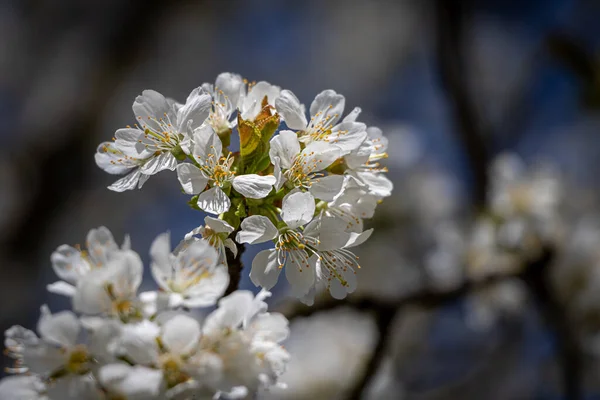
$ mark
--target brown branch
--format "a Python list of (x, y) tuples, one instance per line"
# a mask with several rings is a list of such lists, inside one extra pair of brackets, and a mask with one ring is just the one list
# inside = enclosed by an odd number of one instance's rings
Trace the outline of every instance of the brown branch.
[(235, 257), (229, 249), (226, 249), (229, 276), (230, 278), (229, 284), (224, 296), (226, 296), (238, 289), (241, 278), (241, 273), (243, 269), (242, 255), (246, 248), (245, 244), (240, 244), (236, 243), (237, 247), (237, 254)]

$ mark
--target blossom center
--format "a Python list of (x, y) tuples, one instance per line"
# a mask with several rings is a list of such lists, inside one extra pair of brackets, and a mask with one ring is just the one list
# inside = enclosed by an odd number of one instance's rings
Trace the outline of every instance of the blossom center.
[(86, 347), (83, 345), (78, 345), (71, 350), (69, 354), (67, 362), (65, 368), (69, 373), (81, 375), (89, 372), (91, 368), (90, 364), (92, 360), (92, 358)]

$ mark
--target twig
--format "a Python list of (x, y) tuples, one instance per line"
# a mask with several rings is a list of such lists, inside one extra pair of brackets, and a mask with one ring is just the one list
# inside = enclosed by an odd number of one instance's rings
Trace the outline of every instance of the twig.
[(348, 399), (353, 400), (359, 400), (378, 370), (385, 356), (391, 334), (394, 319), (399, 309), (394, 307), (385, 307), (377, 309), (377, 326), (380, 336), (368, 362), (363, 368), (363, 373), (354, 386), (349, 392)]
[(570, 325), (564, 307), (553, 294), (548, 279), (547, 271), (553, 256), (552, 251), (545, 251), (541, 257), (530, 265), (521, 277), (529, 288), (535, 299), (539, 310), (549, 329), (553, 330), (556, 336), (557, 350), (562, 377), (564, 394), (566, 399), (574, 400), (583, 399), (583, 363), (581, 350), (578, 343), (577, 338)]
[(238, 289), (241, 277), (241, 273), (243, 269), (242, 255), (246, 248), (244, 244), (237, 244), (237, 255), (234, 257), (233, 253), (228, 249), (226, 249), (229, 276), (230, 278), (228, 287), (224, 295), (225, 296), (233, 292)]

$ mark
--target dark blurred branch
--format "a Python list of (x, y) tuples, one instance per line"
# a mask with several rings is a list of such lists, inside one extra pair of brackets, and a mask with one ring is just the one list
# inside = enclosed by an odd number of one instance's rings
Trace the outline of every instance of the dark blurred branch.
[(237, 244), (237, 254), (235, 257), (229, 249), (226, 249), (229, 277), (229, 284), (224, 296), (228, 295), (238, 289), (241, 278), (241, 274), (243, 269), (242, 255), (246, 248), (245, 244)]
[(596, 111), (600, 108), (600, 63), (596, 56), (583, 45), (581, 41), (566, 34), (562, 33), (553, 33), (547, 38), (546, 43), (550, 55), (578, 79), (581, 93), (581, 99), (584, 105)]
[(289, 319), (293, 319), (299, 317), (307, 317), (319, 312), (333, 309), (344, 305), (348, 305), (359, 310), (384, 310), (401, 308), (410, 305), (430, 309), (434, 309), (455, 300), (459, 299), (473, 291), (485, 288), (503, 280), (513, 277), (513, 275), (500, 274), (493, 275), (478, 281), (465, 280), (459, 287), (446, 291), (436, 291), (426, 288), (420, 291), (401, 297), (394, 299), (380, 299), (368, 296), (360, 297), (351, 296), (342, 300), (327, 298), (316, 303), (312, 306), (308, 306), (298, 303), (291, 305), (287, 305), (278, 309)]
[(398, 308), (392, 307), (381, 307), (377, 309), (376, 322), (379, 333), (379, 338), (369, 360), (363, 368), (363, 373), (349, 392), (348, 400), (360, 400), (362, 396), (372, 379), (376, 374), (385, 356), (391, 334), (393, 324)]
[(437, 63), (442, 85), (447, 94), (451, 109), (454, 112), (458, 138), (462, 144), (468, 158), (469, 166), (473, 179), (473, 204), (477, 207), (484, 207), (487, 188), (487, 172), (488, 150), (485, 144), (485, 139), (490, 137), (484, 130), (483, 124), (470, 96), (466, 76), (470, 73), (465, 66), (463, 35), (465, 15), (465, 2), (436, 0), (435, 4), (436, 28), (436, 45)]
[(504, 274), (492, 275), (482, 280), (465, 280), (459, 287), (446, 291), (434, 291), (427, 289), (395, 299), (385, 300), (369, 297), (356, 298), (352, 296), (344, 300), (326, 299), (310, 307), (298, 304), (279, 309), (290, 320), (299, 317), (307, 317), (316, 313), (346, 305), (359, 310), (370, 310), (376, 313), (380, 336), (379, 340), (362, 378), (353, 389), (351, 399), (358, 399), (378, 369), (390, 332), (391, 320), (401, 308), (411, 305), (431, 309), (435, 309), (459, 299), (468, 294), (507, 279), (516, 278), (522, 279), (526, 284), (548, 326), (556, 335), (565, 395), (567, 399), (577, 400), (582, 398), (582, 355), (578, 345), (577, 339), (568, 322), (565, 311), (550, 289), (547, 273), (553, 256), (551, 251), (544, 251), (540, 257), (524, 266), (523, 270), (516, 274)]
[(564, 307), (555, 296), (549, 283), (548, 271), (553, 255), (551, 251), (545, 251), (539, 259), (531, 263), (520, 278), (526, 283), (534, 297), (538, 308), (546, 324), (555, 333), (559, 365), (561, 371), (565, 398), (571, 400), (583, 399), (583, 361), (576, 334), (571, 327)]

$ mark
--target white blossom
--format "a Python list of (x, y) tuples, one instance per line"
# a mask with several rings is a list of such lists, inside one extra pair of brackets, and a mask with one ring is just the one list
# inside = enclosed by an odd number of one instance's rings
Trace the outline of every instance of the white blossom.
[(325, 175), (319, 172), (325, 169), (341, 156), (342, 152), (340, 147), (324, 142), (315, 142), (308, 144), (302, 151), (297, 135), (291, 131), (282, 131), (271, 140), (270, 159), (274, 166), (274, 175), (277, 180), (274, 189), (279, 190), (285, 182), (289, 182), (293, 187), (311, 190), (314, 184), (318, 184), (315, 188), (321, 189), (315, 195), (326, 194), (335, 195), (330, 191), (335, 191), (335, 181), (343, 178), (338, 175)]
[(227, 266), (220, 262), (219, 252), (206, 240), (196, 240), (185, 246), (175, 253), (171, 253), (170, 236), (168, 232), (158, 236), (154, 241), (150, 250), (152, 260), (151, 269), (154, 279), (163, 291), (171, 294), (172, 298), (169, 302), (172, 306), (182, 305), (186, 307), (198, 307), (214, 305), (219, 297), (223, 294), (229, 282)]
[(217, 250), (219, 254), (219, 261), (224, 264), (227, 264), (227, 259), (225, 249), (229, 249), (232, 253), (234, 257), (237, 256), (237, 246), (233, 240), (229, 236), (235, 229), (224, 220), (208, 216), (204, 218), (205, 224), (204, 226), (200, 226), (189, 232), (184, 236), (185, 243), (192, 241), (197, 240), (196, 236), (199, 236), (203, 239), (207, 240), (209, 244)]
[(137, 318), (142, 311), (137, 296), (137, 290), (142, 282), (143, 267), (142, 262), (138, 254), (130, 249), (122, 252), (102, 268), (95, 269), (79, 280), (76, 289), (73, 299), (73, 306), (75, 310), (85, 314), (93, 315), (95, 314), (110, 315), (124, 319)]
[[(231, 202), (224, 189), (228, 191), (231, 187), (247, 198), (258, 199), (266, 197), (271, 190), (276, 180), (273, 175), (263, 176), (255, 174), (249, 174), (238, 176), (231, 169), (234, 160), (231, 153), (226, 156), (222, 156), (222, 142), (210, 126), (206, 126), (194, 132), (194, 143), (192, 153), (197, 165), (189, 163), (180, 164), (177, 168), (178, 178), (185, 192), (189, 194), (199, 194), (197, 204), (202, 210), (214, 214), (220, 214), (229, 210)], [(212, 186), (206, 190), (207, 186)]]
[(72, 297), (76, 291), (75, 287), (80, 279), (95, 269), (101, 268), (117, 257), (118, 257), (121, 251), (129, 250), (130, 245), (128, 236), (120, 249), (117, 245), (111, 232), (105, 227), (98, 227), (100, 228), (90, 230), (87, 236), (86, 243), (87, 250), (82, 250), (78, 248), (67, 245), (61, 245), (52, 253), (51, 258), (52, 266), (55, 272), (62, 280), (48, 285), (47, 289), (51, 292)]
[[(285, 267), (286, 277), (292, 288), (293, 293), (296, 297), (305, 298), (318, 281), (324, 283), (335, 297), (345, 297), (346, 293), (354, 290), (356, 281), (354, 267), (358, 267), (357, 259), (347, 248), (363, 242), (370, 235), (371, 230), (359, 234), (345, 232), (345, 227), (331, 218), (313, 220), (315, 209), (314, 197), (310, 193), (292, 192), (284, 198), (281, 214), (283, 225), (279, 230), (266, 216), (250, 216), (242, 222), (241, 229), (236, 238), (237, 242), (254, 244), (272, 240), (276, 243), (275, 248), (259, 252), (253, 261), (250, 276), (253, 283), (266, 289), (273, 287), (277, 281), (280, 271)], [(298, 229), (306, 225), (304, 230)]]
[(209, 115), (211, 96), (201, 88), (196, 88), (189, 95), (185, 104), (181, 105), (167, 99), (161, 94), (152, 90), (146, 90), (136, 98), (132, 108), (138, 121), (134, 126), (116, 130), (114, 144), (102, 146), (97, 150), (96, 163), (108, 173), (121, 173), (134, 169), (128, 175), (111, 185), (109, 189), (116, 191), (130, 190), (142, 185), (148, 177), (166, 169), (174, 170), (177, 165), (177, 157), (185, 156), (184, 149), (189, 147), (189, 142), (194, 129), (201, 126)]
[[(325, 90), (316, 96), (310, 107), (310, 122), (306, 119), (304, 107), (290, 90), (282, 90), (275, 103), (276, 108), (290, 130), (298, 131), (300, 140), (306, 144), (317, 141), (325, 141), (339, 146), (344, 155), (356, 150), (363, 142), (367, 138), (366, 125), (349, 119), (337, 124), (343, 114), (345, 103), (345, 97), (332, 90)], [(356, 113), (360, 110), (352, 112)]]

